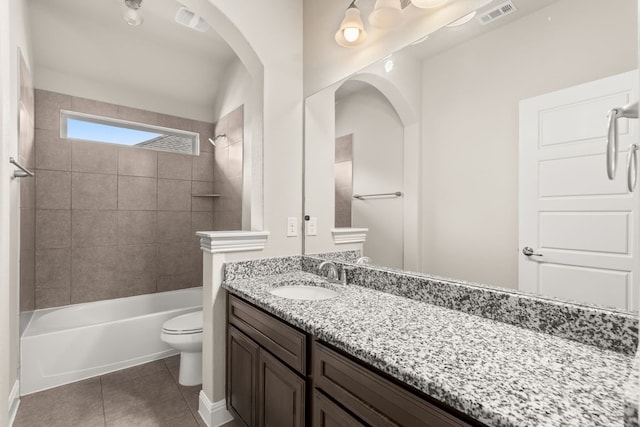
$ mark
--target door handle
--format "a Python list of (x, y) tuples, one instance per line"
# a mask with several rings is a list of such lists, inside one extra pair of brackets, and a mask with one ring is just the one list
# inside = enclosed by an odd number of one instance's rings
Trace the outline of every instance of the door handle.
[(629, 192), (633, 192), (635, 188), (637, 181), (637, 171), (638, 167), (637, 162), (637, 151), (640, 147), (636, 144), (630, 144), (629, 148), (627, 160), (627, 185)]
[(607, 174), (609, 179), (611, 180), (615, 179), (617, 165), (618, 143), (618, 133), (617, 120), (620, 118), (638, 118), (638, 102), (621, 107), (611, 109), (608, 114), (608, 124), (607, 141), (606, 158)]
[(542, 257), (543, 255), (539, 253), (535, 253), (534, 249), (530, 247), (525, 247), (522, 249), (522, 253), (526, 256), (529, 257), (534, 256), (538, 257)]

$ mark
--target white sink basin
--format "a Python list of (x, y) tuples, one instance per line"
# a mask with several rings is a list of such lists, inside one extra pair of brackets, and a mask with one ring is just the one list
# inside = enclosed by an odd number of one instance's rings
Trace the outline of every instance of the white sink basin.
[(330, 289), (318, 286), (296, 285), (291, 285), (289, 286), (282, 286), (271, 290), (270, 293), (279, 297), (298, 300), (323, 300), (333, 298), (339, 295), (338, 293)]

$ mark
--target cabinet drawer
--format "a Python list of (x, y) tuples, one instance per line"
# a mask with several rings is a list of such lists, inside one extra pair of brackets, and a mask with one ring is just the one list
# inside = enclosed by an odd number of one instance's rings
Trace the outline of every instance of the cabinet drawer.
[(431, 426), (435, 427), (464, 426), (470, 426), (461, 420), (365, 367), (349, 359), (319, 343), (315, 341), (313, 352), (313, 375), (316, 387), (322, 390), (341, 404), (369, 425), (380, 426)]
[(234, 296), (229, 294), (228, 305), (228, 322), (233, 325), (292, 368), (303, 375), (306, 375), (306, 335), (263, 311), (254, 307)]
[(314, 390), (313, 411), (313, 422), (312, 427), (365, 427), (365, 425), (321, 393), (317, 390)]

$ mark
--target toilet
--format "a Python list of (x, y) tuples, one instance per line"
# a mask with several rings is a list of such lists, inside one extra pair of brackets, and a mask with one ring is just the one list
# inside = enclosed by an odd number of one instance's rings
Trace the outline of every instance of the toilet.
[(203, 311), (198, 311), (175, 317), (167, 321), (163, 325), (161, 335), (161, 340), (180, 352), (179, 383), (185, 386), (192, 386), (202, 384), (202, 345)]

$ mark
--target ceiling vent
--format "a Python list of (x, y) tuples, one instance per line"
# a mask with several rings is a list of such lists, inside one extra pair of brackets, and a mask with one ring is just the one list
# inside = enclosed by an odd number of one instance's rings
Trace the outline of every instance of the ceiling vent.
[(517, 9), (511, 0), (509, 0), (477, 16), (476, 19), (480, 24), (485, 25), (495, 21), (508, 15), (518, 10)]

